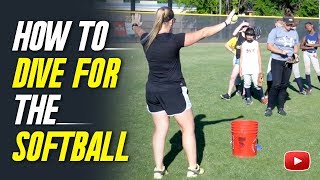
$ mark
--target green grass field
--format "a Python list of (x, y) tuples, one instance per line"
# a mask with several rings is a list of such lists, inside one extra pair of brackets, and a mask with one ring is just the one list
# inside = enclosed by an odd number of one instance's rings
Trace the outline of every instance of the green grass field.
[[(201, 165), (207, 171), (198, 179), (319, 179), (320, 175), (320, 110), (320, 90), (313, 88), (313, 95), (307, 96), (300, 95), (291, 89), (288, 89), (291, 100), (287, 101), (285, 108), (288, 114), (285, 118), (274, 112), (272, 117), (263, 117), (266, 106), (255, 100), (251, 106), (246, 106), (242, 101), (241, 97), (235, 96), (229, 101), (220, 100), (219, 95), (226, 92), (231, 69), (231, 54), (225, 49), (223, 44), (198, 44), (181, 50), (181, 59), (183, 71), (188, 87), (194, 114), (197, 118), (196, 126), (197, 138), (203, 157)], [(150, 114), (146, 111), (145, 94), (145, 84), (147, 77), (148, 69), (146, 60), (140, 45), (132, 45), (140, 50), (130, 51), (124, 56), (119, 85), (121, 95), (127, 99), (120, 105), (121, 123), (128, 133), (125, 153), (130, 156), (128, 163), (123, 164), (123, 168), (128, 168), (123, 175), (124, 179), (152, 179), (154, 165), (152, 153), (151, 139), (153, 131), (153, 124)], [(231, 120), (243, 115), (243, 119), (253, 119), (259, 121), (259, 132), (258, 137), (262, 150), (258, 152), (256, 157), (248, 159), (240, 159), (232, 156), (231, 137)], [(172, 117), (166, 143), (166, 154), (170, 152), (172, 162), (168, 168), (169, 174), (163, 179), (186, 179), (187, 163), (184, 152), (177, 150), (176, 146), (171, 146), (170, 140), (174, 144), (179, 142), (178, 126)], [(301, 172), (289, 172), (284, 169), (283, 160), (285, 152), (291, 150), (302, 150), (310, 152), (311, 158), (311, 167), (309, 171)], [(262, 44), (263, 58), (263, 70), (265, 73), (270, 53), (266, 49), (265, 44)], [(314, 71), (312, 69), (312, 82), (315, 87), (320, 87)], [(293, 87), (297, 87), (292, 74), (290, 82)], [(301, 75), (304, 79), (303, 61), (300, 65)]]

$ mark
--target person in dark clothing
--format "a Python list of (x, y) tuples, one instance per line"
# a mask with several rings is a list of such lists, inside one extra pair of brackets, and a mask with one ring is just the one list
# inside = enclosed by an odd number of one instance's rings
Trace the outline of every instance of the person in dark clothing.
[(182, 143), (185, 151), (189, 166), (187, 172), (187, 177), (195, 177), (205, 172), (197, 163), (197, 157), (194, 118), (186, 84), (181, 71), (180, 54), (180, 48), (189, 46), (199, 41), (204, 38), (211, 36), (217, 33), (233, 22), (231, 20), (235, 12), (234, 10), (228, 15), (225, 21), (213, 26), (206, 27), (198, 31), (186, 33), (173, 34), (172, 30), (175, 20), (173, 11), (167, 7), (162, 7), (157, 10), (155, 20), (152, 28), (150, 32), (146, 33), (141, 27), (140, 15), (137, 14), (132, 17), (132, 28), (139, 37), (145, 53), (149, 68), (149, 73), (146, 85), (146, 101), (148, 109), (152, 116), (155, 128), (152, 141), (154, 158), (156, 166), (154, 169), (154, 179), (161, 179), (167, 172), (163, 164), (165, 140), (169, 126), (169, 116), (174, 116), (181, 129), (182, 135)]
[(288, 114), (284, 111), (284, 105), (286, 101), (287, 93), (287, 89), (289, 82), (290, 76), (292, 72), (292, 64), (288, 64), (287, 62), (293, 55), (298, 58), (299, 47), (300, 43), (299, 42), (299, 37), (296, 31), (291, 29), (294, 24), (294, 16), (285, 16), (283, 18), (284, 26), (275, 28), (268, 34), (267, 48), (271, 53), (271, 68), (272, 78), (273, 82), (269, 93), (268, 100), (268, 104), (267, 108), (265, 112), (265, 116), (272, 116), (272, 110), (278, 101), (278, 112), (280, 115), (284, 115)]

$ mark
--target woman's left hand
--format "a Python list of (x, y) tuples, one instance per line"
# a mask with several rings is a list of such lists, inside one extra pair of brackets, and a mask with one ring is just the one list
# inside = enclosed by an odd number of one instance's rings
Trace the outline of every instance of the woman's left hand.
[(235, 13), (235, 9), (233, 9), (229, 14), (226, 19), (225, 21), (229, 26), (229, 24), (233, 24), (237, 22), (236, 21), (232, 21), (232, 17), (233, 17)]

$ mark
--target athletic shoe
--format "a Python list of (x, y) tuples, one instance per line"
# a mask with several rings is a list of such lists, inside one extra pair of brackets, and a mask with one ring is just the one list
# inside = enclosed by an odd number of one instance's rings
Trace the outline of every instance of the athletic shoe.
[(265, 97), (264, 96), (261, 100), (262, 105), (263, 104), (267, 104), (268, 103), (268, 99)]
[(304, 90), (299, 92), (299, 94), (303, 95), (307, 95), (307, 93), (305, 89)]
[(168, 173), (168, 172), (165, 168), (165, 166), (163, 170), (157, 170), (156, 166), (154, 169), (154, 179), (162, 179), (164, 175), (167, 175)]
[(271, 116), (272, 114), (272, 109), (271, 108), (267, 108), (265, 112), (265, 116)]
[(308, 88), (310, 89), (306, 89), (306, 93), (307, 95), (311, 95), (312, 93), (312, 88)]
[(243, 93), (239, 90), (237, 90), (236, 93), (237, 96), (241, 96), (242, 94)]
[(279, 114), (283, 116), (286, 116), (287, 114), (284, 110), (283, 108), (280, 108), (278, 111)]
[(244, 102), (246, 105), (251, 105), (253, 102), (251, 98), (246, 98), (245, 97)]
[(230, 100), (231, 98), (229, 94), (227, 93), (219, 96), (221, 97), (221, 98), (225, 100)]
[(204, 169), (203, 168), (199, 168), (201, 167), (197, 164), (195, 169), (193, 169), (189, 167), (187, 173), (187, 177), (190, 178), (197, 177), (197, 176), (202, 174), (204, 173)]

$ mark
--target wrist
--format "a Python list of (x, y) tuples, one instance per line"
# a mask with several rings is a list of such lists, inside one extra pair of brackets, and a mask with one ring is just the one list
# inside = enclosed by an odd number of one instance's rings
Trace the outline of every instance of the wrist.
[(230, 25), (225, 21), (224, 20), (225, 26), (226, 26)]
[(132, 23), (132, 30), (134, 27), (138, 27), (138, 24), (136, 23)]

